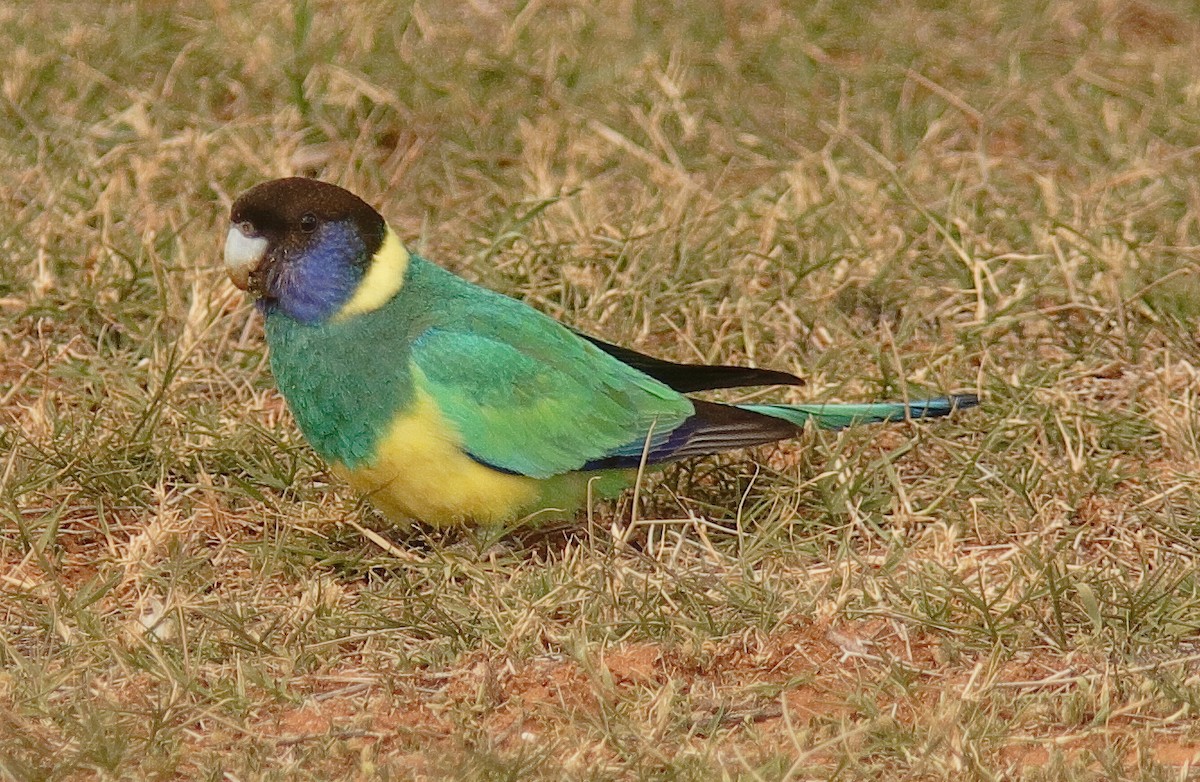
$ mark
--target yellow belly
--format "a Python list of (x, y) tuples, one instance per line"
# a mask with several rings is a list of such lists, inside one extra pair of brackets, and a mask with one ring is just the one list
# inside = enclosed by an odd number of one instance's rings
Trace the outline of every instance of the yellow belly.
[(333, 465), (335, 472), (364, 495), (393, 522), (402, 523), (415, 519), (440, 526), (471, 522), (486, 523), (508, 522), (539, 509), (547, 483), (560, 484), (566, 479), (580, 487), (576, 504), (587, 490), (584, 476), (561, 476), (545, 481), (499, 472), (477, 462), (464, 453), (457, 434), (428, 395), (420, 393), (411, 410), (393, 421), (371, 464), (350, 469), (340, 464)]

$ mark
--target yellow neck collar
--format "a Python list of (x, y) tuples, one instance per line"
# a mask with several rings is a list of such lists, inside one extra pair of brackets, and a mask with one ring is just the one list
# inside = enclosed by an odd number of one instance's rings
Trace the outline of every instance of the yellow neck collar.
[(366, 273), (353, 295), (334, 316), (333, 321), (341, 321), (353, 316), (374, 311), (388, 302), (402, 287), (405, 273), (409, 263), (410, 255), (393, 231), (388, 227), (382, 244), (371, 260)]

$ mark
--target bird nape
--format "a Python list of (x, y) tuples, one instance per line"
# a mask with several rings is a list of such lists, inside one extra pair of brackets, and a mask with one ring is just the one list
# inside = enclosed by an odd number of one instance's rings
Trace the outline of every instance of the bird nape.
[(252, 294), (263, 317), (273, 374), (303, 434), (320, 456), (394, 522), (418, 520), (431, 524), (495, 523), (573, 513), (589, 495), (608, 496), (629, 485), (640, 468), (794, 437), (809, 421), (830, 430), (865, 423), (937, 417), (978, 404), (975, 395), (959, 394), (921, 401), (862, 404), (721, 404), (691, 399), (685, 393), (741, 386), (802, 384), (800, 378), (785, 372), (755, 368), (682, 364), (661, 360), (578, 333), (521, 302), (473, 284), (408, 252), (377, 211), (352, 193), (334, 185), (301, 177), (265, 182), (243, 193), (233, 205), (224, 258), (233, 283)]

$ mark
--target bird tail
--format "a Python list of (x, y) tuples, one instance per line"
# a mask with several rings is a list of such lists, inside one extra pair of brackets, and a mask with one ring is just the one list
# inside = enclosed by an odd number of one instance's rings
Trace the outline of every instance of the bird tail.
[(821, 428), (836, 430), (860, 424), (902, 421), (909, 418), (914, 419), (943, 417), (956, 411), (976, 406), (979, 402), (978, 397), (972, 394), (957, 394), (920, 401), (855, 404), (758, 404), (738, 405), (741, 409), (785, 420), (798, 426), (804, 426), (807, 421), (812, 420)]

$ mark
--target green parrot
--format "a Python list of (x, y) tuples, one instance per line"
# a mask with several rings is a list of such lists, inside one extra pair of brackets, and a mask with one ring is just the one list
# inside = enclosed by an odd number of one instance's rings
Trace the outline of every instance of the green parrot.
[(334, 470), (396, 523), (417, 519), (429, 524), (496, 523), (575, 512), (589, 495), (608, 496), (631, 484), (641, 464), (650, 466), (794, 437), (808, 421), (832, 430), (856, 424), (941, 416), (977, 404), (976, 396), (963, 394), (907, 403), (851, 404), (720, 404), (688, 398), (686, 392), (742, 386), (802, 383), (787, 372), (727, 366), (687, 365), (656, 359), (576, 332), (522, 302), (472, 284), (409, 252), (375, 209), (342, 187), (304, 177), (265, 182), (243, 193), (234, 203), (223, 256), (233, 284), (252, 293), (263, 316), (272, 372), (304, 436)]

